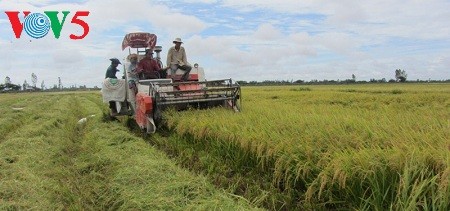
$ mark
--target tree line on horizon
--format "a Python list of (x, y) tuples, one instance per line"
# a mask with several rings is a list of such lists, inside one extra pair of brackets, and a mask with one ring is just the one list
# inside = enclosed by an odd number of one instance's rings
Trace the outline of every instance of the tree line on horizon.
[(353, 73), (351, 79), (341, 80), (318, 80), (316, 79), (308, 81), (302, 80), (292, 80), (294, 79), (288, 80), (265, 80), (261, 82), (255, 81), (236, 81), (241, 85), (279, 85), (302, 84), (353, 84), (358, 83), (356, 84), (373, 83), (407, 83), (405, 82), (412, 83), (449, 83), (450, 79), (442, 80), (432, 80), (430, 79), (426, 80), (422, 80), (418, 79), (414, 81), (407, 81), (407, 74), (405, 70), (397, 69), (395, 71), (395, 79), (391, 79), (387, 80), (386, 78), (378, 79), (373, 78), (368, 81), (362, 80), (357, 81), (355, 76)]
[(19, 85), (12, 83), (10, 77), (6, 75), (4, 84), (0, 84), (0, 92), (11, 92), (26, 91), (30, 92), (37, 91), (71, 91), (80, 90), (101, 89), (96, 86), (92, 87), (94, 88), (89, 88), (85, 85), (81, 85), (79, 86), (73, 85), (69, 87), (64, 87), (61, 81), (61, 77), (58, 77), (58, 85), (54, 84), (51, 88), (47, 88), (45, 85), (44, 81), (42, 81), (40, 87), (37, 86), (37, 75), (33, 73), (31, 75), (31, 84), (26, 81), (28, 80), (24, 80), (23, 84)]
[[(450, 83), (450, 79), (442, 80), (423, 80), (407, 81), (407, 74), (405, 70), (397, 69), (395, 71), (395, 79), (391, 79), (387, 80), (386, 78), (378, 79), (370, 79), (369, 81), (361, 80), (357, 81), (356, 76), (352, 73), (351, 79), (341, 80), (316, 80), (316, 79), (308, 81), (303, 80), (299, 79), (294, 81), (293, 79), (289, 80), (265, 80), (260, 82), (258, 81), (248, 81), (238, 80), (237, 83), (244, 86), (249, 85), (249, 86), (256, 85), (282, 85), (305, 84), (305, 85), (312, 84), (353, 84), (376, 83), (398, 83), (396, 82), (405, 83)], [(58, 77), (58, 85), (54, 84), (52, 88), (47, 88), (42, 80), (41, 86), (37, 88), (37, 75), (32, 72), (31, 77), (32, 84), (29, 84), (26, 79), (22, 85), (13, 84), (8, 76), (6, 76), (4, 84), (0, 84), (0, 92), (17, 91), (69, 91), (80, 90), (101, 89), (96, 86), (90, 88), (85, 85), (65, 87), (62, 84), (60, 77)]]

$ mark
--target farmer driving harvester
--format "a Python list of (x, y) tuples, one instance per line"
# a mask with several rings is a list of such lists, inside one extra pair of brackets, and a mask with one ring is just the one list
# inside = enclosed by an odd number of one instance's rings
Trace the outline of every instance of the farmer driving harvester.
[(137, 75), (138, 73), (140, 79), (150, 79), (165, 78), (166, 76), (166, 70), (161, 67), (157, 60), (153, 58), (153, 53), (154, 53), (152, 49), (146, 49), (144, 58), (140, 60), (137, 66)]

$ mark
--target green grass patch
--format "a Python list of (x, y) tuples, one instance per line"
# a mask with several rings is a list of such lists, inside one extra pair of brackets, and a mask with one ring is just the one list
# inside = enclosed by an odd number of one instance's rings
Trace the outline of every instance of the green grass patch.
[[(204, 177), (180, 168), (163, 153), (158, 151), (143, 140), (131, 133), (119, 121), (104, 122), (102, 118), (107, 105), (101, 103), (100, 94), (90, 92), (78, 93), (43, 94), (25, 95), (34, 101), (20, 112), (10, 112), (11, 116), (19, 119), (20, 124), (9, 121), (2, 122), (0, 126), (12, 125), (0, 143), (0, 210), (27, 210), (31, 209), (44, 210), (240, 210), (257, 209), (242, 198), (217, 189)], [(88, 116), (87, 123), (77, 124), (78, 120)]]

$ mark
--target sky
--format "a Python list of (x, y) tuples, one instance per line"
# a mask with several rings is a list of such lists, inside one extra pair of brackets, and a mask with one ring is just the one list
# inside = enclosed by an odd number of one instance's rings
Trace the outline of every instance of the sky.
[[(70, 1), (40, 0), (0, 0), (0, 84), (7, 75), (12, 83), (22, 85), (25, 79), (30, 84), (32, 72), (37, 76), (37, 87), (43, 83), (48, 89), (58, 83), (58, 76), (64, 87), (85, 85), (89, 87), (100, 86), (112, 57), (124, 60), (130, 50), (122, 51), (121, 46), (124, 35), (131, 32), (148, 32), (158, 35), (158, 44), (164, 48), (161, 54), (163, 62), (174, 39), (180, 37), (187, 52), (188, 63), (197, 63), (204, 68), (206, 79), (231, 79), (243, 81), (286, 80), (346, 80), (355, 75), (356, 80), (385, 79), (395, 79), (395, 69), (405, 70), (409, 80), (445, 80), (450, 78), (450, 0), (444, 0), (277, 0), (185, 0), (181, 1), (143, 0), (74, 0)], [(4, 11), (19, 11), (20, 23), (24, 21), (22, 10), (42, 14), (46, 11), (60, 11), (58, 18), (62, 21), (62, 11), (69, 11), (59, 38), (55, 38), (51, 29), (46, 36), (37, 39), (30, 36), (24, 30), (19, 38), (15, 37), (10, 20)], [(89, 32), (83, 39), (73, 40), (69, 38), (70, 34), (81, 35), (83, 31), (82, 27), (71, 22), (77, 11), (89, 11), (89, 16), (79, 18), (88, 24)]]

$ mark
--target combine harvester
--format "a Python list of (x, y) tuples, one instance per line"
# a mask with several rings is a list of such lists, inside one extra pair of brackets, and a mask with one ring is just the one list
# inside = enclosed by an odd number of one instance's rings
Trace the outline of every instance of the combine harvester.
[[(230, 79), (216, 80), (206, 81), (204, 71), (197, 63), (193, 65), (187, 81), (182, 82), (181, 78), (183, 71), (178, 69), (174, 75), (168, 73), (166, 78), (139, 80), (136, 82), (137, 94), (127, 85), (129, 81), (127, 72), (129, 64), (124, 62), (124, 79), (105, 79), (103, 83), (102, 93), (104, 102), (115, 101), (116, 107), (119, 115), (126, 115), (133, 116), (140, 128), (147, 133), (154, 133), (161, 122), (162, 118), (162, 112), (167, 108), (172, 107), (178, 110), (183, 110), (189, 108), (196, 108), (201, 109), (219, 106), (226, 107), (238, 112), (240, 111), (241, 90), (239, 84)], [(134, 51), (138, 56), (138, 60), (143, 59), (146, 49), (151, 49), (157, 54), (156, 59), (162, 68), (160, 53), (162, 50), (162, 46), (156, 46), (157, 36), (153, 34), (140, 32), (138, 33), (130, 33), (125, 36), (122, 45), (122, 51), (129, 47), (129, 55)]]

